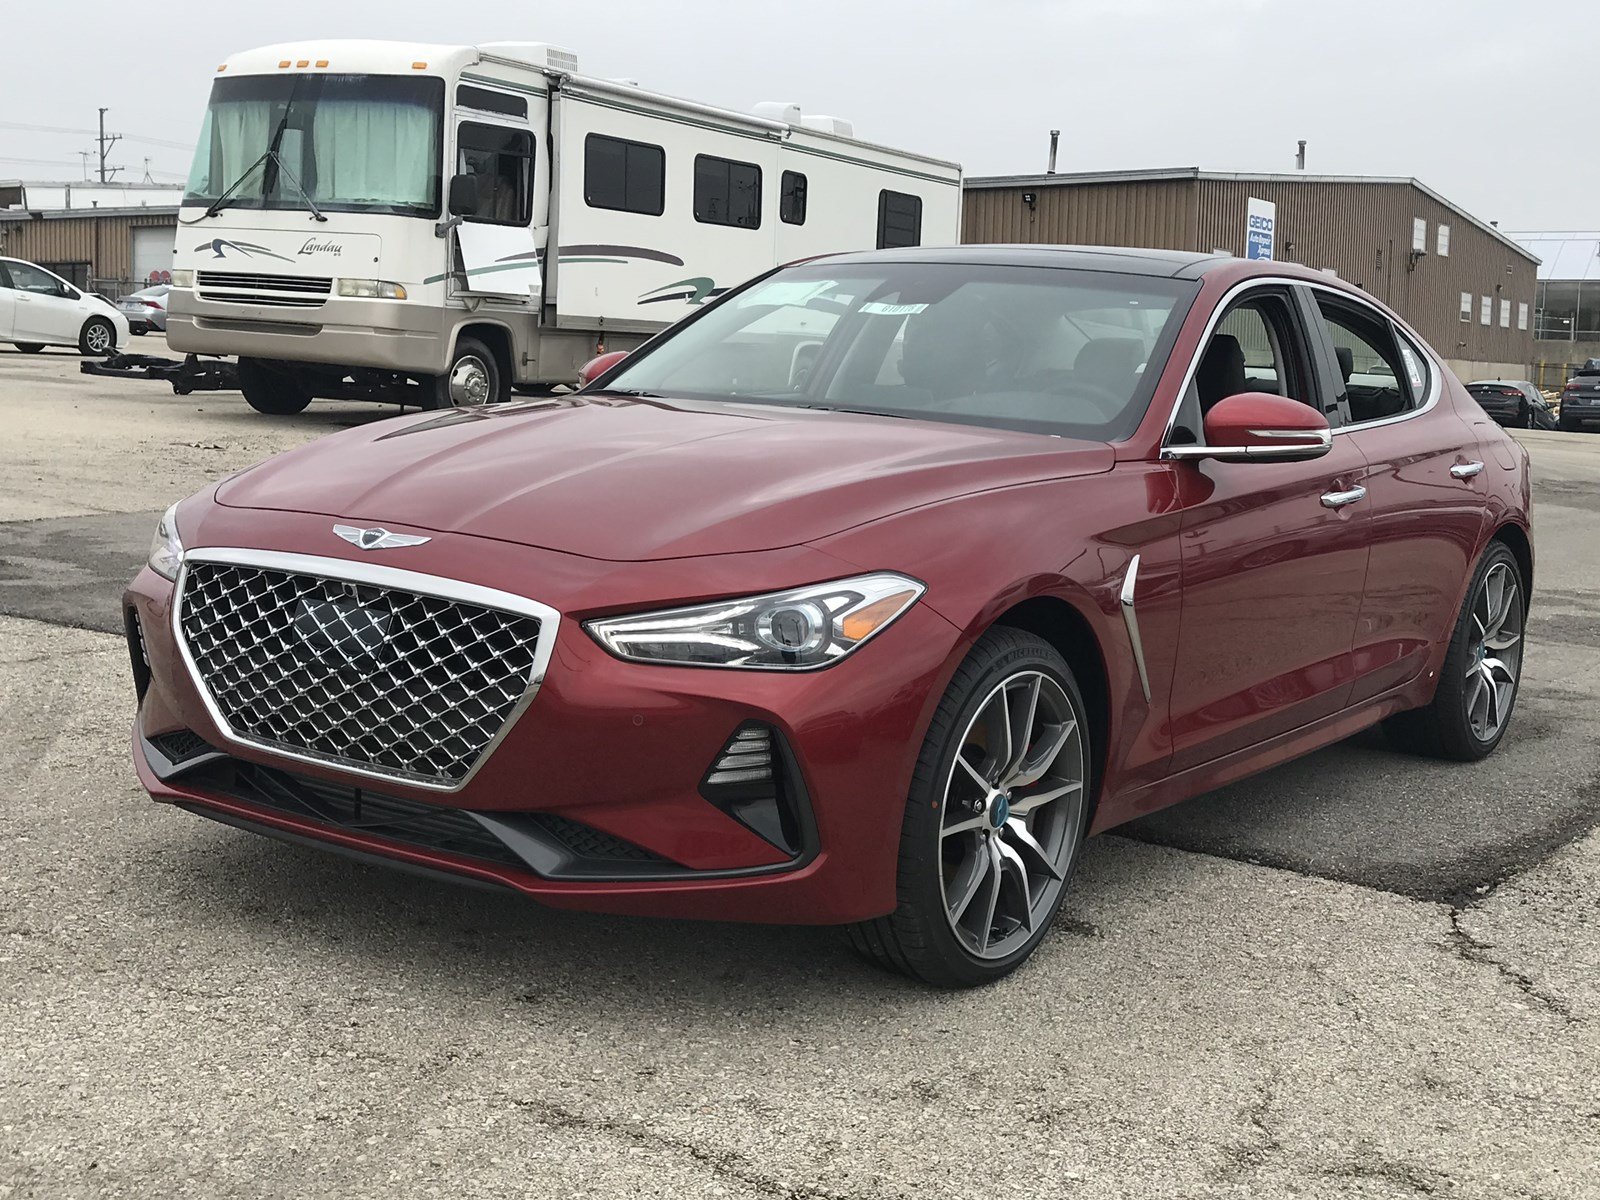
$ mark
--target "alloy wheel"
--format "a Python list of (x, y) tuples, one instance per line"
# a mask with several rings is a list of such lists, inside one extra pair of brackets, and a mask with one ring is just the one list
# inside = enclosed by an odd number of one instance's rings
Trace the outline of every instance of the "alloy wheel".
[(452, 367), (449, 379), (449, 391), (451, 404), (456, 406), (469, 405), (482, 405), (490, 399), (491, 375), (488, 365), (476, 355), (469, 354), (462, 357)]
[(1061, 685), (1045, 672), (1029, 669), (1006, 678), (990, 691), (967, 724), (945, 783), (940, 825), (941, 893), (947, 921), (964, 949), (981, 959), (1001, 959), (1026, 944), (1054, 910), (1080, 842), (1086, 807), (1085, 740), (1079, 716)]
[(110, 328), (103, 324), (97, 323), (90, 326), (86, 334), (86, 344), (91, 353), (97, 355), (107, 352), (112, 341)]
[(1468, 723), (1474, 736), (1481, 742), (1493, 741), (1509, 718), (1519, 679), (1523, 648), (1524, 616), (1520, 582), (1514, 569), (1507, 562), (1497, 562), (1485, 573), (1473, 602), (1466, 679), (1463, 691)]

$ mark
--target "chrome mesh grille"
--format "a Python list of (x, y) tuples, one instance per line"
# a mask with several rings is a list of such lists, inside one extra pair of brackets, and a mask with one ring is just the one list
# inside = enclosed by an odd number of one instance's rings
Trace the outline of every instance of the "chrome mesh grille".
[(534, 617), (437, 597), (248, 565), (190, 562), (186, 569), (179, 624), (196, 675), (236, 738), (401, 779), (452, 786), (461, 783), (509, 719), (534, 682), (541, 622)]

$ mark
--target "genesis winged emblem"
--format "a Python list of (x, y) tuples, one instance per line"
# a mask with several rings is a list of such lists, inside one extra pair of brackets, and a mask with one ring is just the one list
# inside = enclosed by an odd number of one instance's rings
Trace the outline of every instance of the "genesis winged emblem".
[(332, 527), (337, 536), (364, 551), (414, 546), (424, 544), (432, 539), (427, 537), (393, 533), (381, 527), (363, 528), (339, 524)]

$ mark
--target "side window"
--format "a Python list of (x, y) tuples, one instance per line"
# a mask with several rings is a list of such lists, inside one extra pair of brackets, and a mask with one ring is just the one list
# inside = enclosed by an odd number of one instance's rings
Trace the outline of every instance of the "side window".
[(29, 264), (14, 262), (8, 265), (12, 285), (15, 289), (36, 294), (49, 295), (62, 295), (63, 291), (61, 282), (46, 272)]
[(665, 151), (659, 146), (589, 133), (585, 142), (585, 202), (592, 207), (659, 216), (664, 212)]
[[(1360, 423), (1394, 416), (1416, 407), (1425, 393), (1426, 380), (1420, 351), (1411, 351), (1416, 361), (1408, 366), (1389, 320), (1374, 311), (1320, 294), (1317, 301), (1335, 351), (1339, 372), (1345, 386), (1352, 422)], [(1418, 382), (1413, 390), (1413, 374)]]
[(0, 289), (9, 289), (13, 287), (8, 271), (6, 262), (0, 262)]
[(880, 194), (878, 215), (877, 248), (915, 247), (921, 244), (922, 199), (917, 196), (884, 190)]
[(464, 123), (459, 127), (457, 172), (473, 177), (477, 181), (478, 200), (475, 210), (464, 217), (469, 222), (506, 225), (527, 225), (531, 219), (534, 140), (528, 131), (474, 123)]
[(806, 218), (808, 181), (804, 174), (793, 171), (783, 171), (781, 178), (779, 216), (782, 221), (789, 224), (804, 225)]
[(1277, 292), (1257, 292), (1235, 303), (1218, 322), (1195, 369), (1193, 379), (1181, 401), (1171, 437), (1173, 444), (1194, 444), (1201, 441), (1204, 415), (1221, 400), (1244, 392), (1263, 392), (1285, 396), (1319, 408), (1301, 329), (1288, 296)]
[(761, 171), (757, 165), (707, 155), (696, 155), (694, 167), (694, 190), (693, 213), (697, 222), (751, 229), (759, 228), (761, 221)]

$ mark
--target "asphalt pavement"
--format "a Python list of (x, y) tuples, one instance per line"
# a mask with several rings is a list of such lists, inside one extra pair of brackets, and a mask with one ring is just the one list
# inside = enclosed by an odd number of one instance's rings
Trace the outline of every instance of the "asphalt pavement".
[(319, 403), (298, 418), (261, 418), (232, 395), (175, 397), (159, 386), (79, 377), (76, 356), (0, 351), (0, 765), (10, 781), (0, 834), (0, 1196), (62, 1196), (1415, 1197), (1600, 1197), (1600, 715), (1600, 618), (1592, 523), (1600, 503), (1600, 437), (1534, 433), (1538, 570), (1522, 699), (1506, 744), (1488, 763), (1466, 768), (1403, 757), (1372, 733), (1123, 828), (1090, 844), (1063, 923), (1026, 969), (994, 988), (957, 995), (937, 994), (859, 963), (832, 931), (642, 921), (557, 913), (501, 896), (424, 881), (239, 833), (147, 802), (126, 761), (133, 698), (115, 605), (165, 505), (209, 480), (338, 426), (389, 416), (389, 409)]

